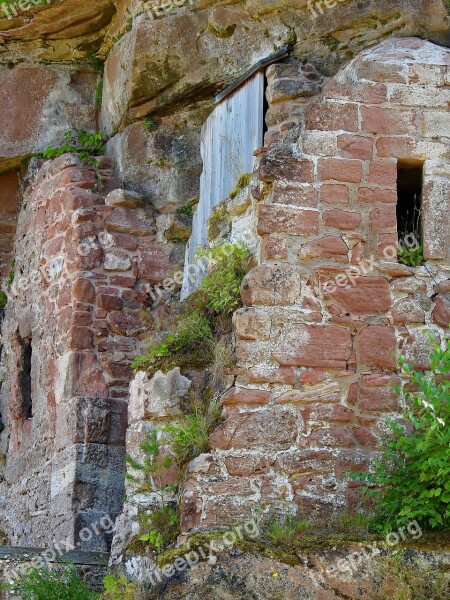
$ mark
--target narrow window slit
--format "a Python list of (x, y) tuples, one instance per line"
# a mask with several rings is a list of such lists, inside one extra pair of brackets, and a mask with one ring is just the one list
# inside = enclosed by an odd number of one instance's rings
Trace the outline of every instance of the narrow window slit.
[(397, 206), (396, 210), (397, 220), (397, 228), (399, 241), (415, 239), (417, 244), (422, 244), (422, 196), (423, 174), (423, 162), (411, 160), (399, 160), (397, 164)]
[(21, 398), (21, 409), (23, 419), (28, 419), (32, 418), (33, 414), (32, 389), (31, 366), (32, 368), (32, 340), (28, 338), (19, 339), (20, 357), (18, 381), (18, 385)]

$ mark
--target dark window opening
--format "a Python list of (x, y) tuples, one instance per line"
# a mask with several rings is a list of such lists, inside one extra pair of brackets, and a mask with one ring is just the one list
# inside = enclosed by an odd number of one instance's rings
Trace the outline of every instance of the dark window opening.
[(265, 134), (268, 130), (268, 128), (266, 120), (267, 113), (269, 109), (269, 103), (267, 98), (267, 94), (268, 82), (266, 75), (264, 75), (264, 84), (263, 105), (263, 141), (264, 139)]
[(423, 174), (423, 162), (410, 160), (399, 160), (397, 164), (397, 223), (398, 237), (400, 242), (406, 239), (410, 240), (415, 239), (418, 244), (422, 244), (422, 196)]
[(29, 419), (33, 416), (32, 393), (32, 380), (31, 376), (32, 358), (32, 342), (30, 338), (19, 339), (20, 355), (18, 385), (21, 398), (21, 411), (24, 419)]

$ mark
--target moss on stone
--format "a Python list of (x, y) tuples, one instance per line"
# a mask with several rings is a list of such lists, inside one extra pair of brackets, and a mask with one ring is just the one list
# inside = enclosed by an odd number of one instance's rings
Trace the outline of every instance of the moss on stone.
[(208, 222), (208, 240), (212, 241), (218, 238), (222, 234), (227, 230), (228, 232), (231, 221), (230, 215), (228, 213), (227, 205), (225, 200), (216, 206)]
[(236, 29), (237, 25), (235, 24), (230, 24), (225, 27), (219, 27), (212, 25), (210, 22), (207, 27), (207, 31), (211, 33), (216, 37), (222, 39), (226, 39), (232, 37)]

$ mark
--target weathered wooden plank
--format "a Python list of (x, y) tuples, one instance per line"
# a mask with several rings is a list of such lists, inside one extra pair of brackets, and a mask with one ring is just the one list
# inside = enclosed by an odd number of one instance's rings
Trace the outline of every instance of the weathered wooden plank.
[(109, 553), (97, 552), (86, 552), (74, 550), (66, 552), (60, 555), (55, 551), (56, 558), (52, 559), (49, 550), (44, 548), (14, 547), (16, 546), (0, 546), (0, 560), (13, 559), (24, 560), (31, 559), (36, 556), (43, 555), (48, 562), (63, 563), (72, 563), (78, 565), (108, 565), (109, 557)]
[(213, 208), (228, 196), (235, 187), (239, 176), (253, 171), (254, 160), (253, 151), (263, 144), (264, 95), (264, 72), (257, 72), (238, 89), (217, 106), (202, 128), (201, 153), (203, 161), (203, 170), (200, 182), (200, 198), (193, 219), (192, 234), (186, 248), (184, 277), (181, 298), (185, 298), (199, 286), (205, 274), (190, 267), (195, 264), (195, 256), (198, 248), (207, 245), (207, 225)]

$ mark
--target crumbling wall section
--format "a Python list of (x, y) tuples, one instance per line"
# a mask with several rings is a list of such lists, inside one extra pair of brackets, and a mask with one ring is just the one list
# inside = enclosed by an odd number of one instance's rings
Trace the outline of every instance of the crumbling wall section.
[(22, 202), (16, 237), (14, 279), (8, 292), (8, 302), (2, 335), (3, 347), (2, 417), (5, 427), (1, 437), (5, 459), (0, 487), (2, 526), (13, 544), (47, 546), (52, 540), (71, 543), (85, 549), (107, 549), (111, 531), (79, 537), (80, 530), (93, 527), (105, 515), (115, 518), (121, 509), (124, 491), (124, 455), (128, 386), (131, 376), (131, 363), (139, 349), (143, 332), (156, 316), (144, 312), (150, 302), (147, 291), (177, 269), (172, 244), (157, 244), (155, 211), (137, 194), (114, 188), (115, 180), (111, 158), (100, 157), (97, 165), (85, 164), (76, 156), (65, 155), (47, 163), (33, 161)]
[[(448, 82), (449, 51), (414, 38), (388, 41), (362, 53), (325, 85), (320, 95), (307, 99), (317, 78), (309, 66), (277, 65), (268, 68), (269, 129), (254, 180), (253, 194), (259, 199), (257, 230), (262, 242), (259, 263), (246, 277), (241, 288), (245, 307), (234, 314), (238, 371), (236, 383), (223, 397), (226, 420), (211, 436), (212, 453), (192, 463), (182, 498), (182, 531), (196, 530), (241, 519), (256, 509), (294, 510), (307, 516), (323, 516), (336, 511), (353, 511), (361, 505), (360, 484), (348, 482), (347, 471), (366, 471), (379, 450), (387, 416), (398, 416), (402, 405), (391, 385), (398, 383), (397, 358), (401, 353), (420, 370), (429, 367), (429, 341), (423, 326), (443, 341), (450, 321), (449, 209), (450, 189)], [(414, 268), (397, 261), (397, 160), (423, 162), (422, 215), (425, 264)]]

